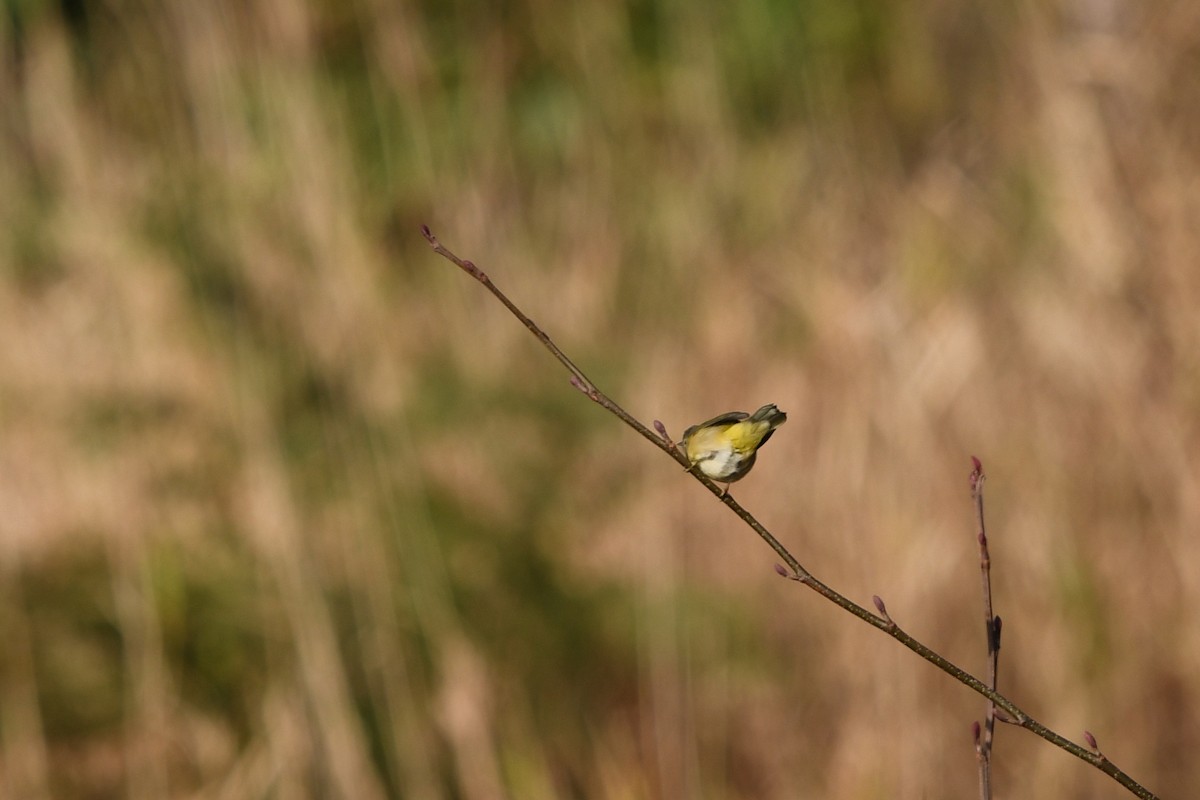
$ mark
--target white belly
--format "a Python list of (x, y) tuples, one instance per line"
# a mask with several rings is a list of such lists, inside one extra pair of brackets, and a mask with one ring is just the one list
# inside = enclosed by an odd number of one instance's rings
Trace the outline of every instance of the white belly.
[(724, 480), (737, 471), (742, 461), (731, 446), (720, 450), (712, 450), (705, 454), (704, 459), (699, 462), (700, 471), (713, 480)]

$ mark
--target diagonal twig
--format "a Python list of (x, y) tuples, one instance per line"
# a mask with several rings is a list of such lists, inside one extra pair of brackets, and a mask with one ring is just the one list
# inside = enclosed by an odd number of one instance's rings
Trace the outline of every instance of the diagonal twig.
[(1158, 800), (1156, 796), (1097, 751), (1086, 749), (1038, 722), (1009, 699), (907, 633), (888, 616), (880, 599), (876, 604), (881, 613), (877, 615), (850, 600), (816, 578), (751, 514), (713, 482), (693, 468), (684, 455), (670, 439), (661, 423), (656, 421), (658, 436), (608, 397), (555, 345), (553, 341), (502, 292), (479, 267), (471, 261), (462, 259), (443, 246), (427, 226), (422, 226), (422, 234), (436, 253), (450, 261), (484, 285), (551, 353), (571, 374), (571, 384), (593, 401), (615, 415), (649, 441), (679, 463), (766, 542), (786, 564), (785, 576), (806, 586), (853, 615), (885, 633), (941, 670), (989, 700), (1008, 721), (1029, 731), (1099, 769), (1142, 800)]

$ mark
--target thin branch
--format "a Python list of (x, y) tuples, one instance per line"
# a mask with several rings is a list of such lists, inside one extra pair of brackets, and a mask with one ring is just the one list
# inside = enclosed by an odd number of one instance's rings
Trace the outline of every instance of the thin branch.
[[(990, 556), (984, 518), (983, 486), (985, 477), (980, 460), (972, 455), (973, 470), (970, 475), (971, 490), (976, 512), (977, 524), (977, 540), (979, 545), (985, 627), (987, 647), (988, 685), (993, 691), (998, 688), (997, 680), (1001, 625), (1000, 617), (994, 616), (990, 578)], [(981, 800), (990, 800), (992, 795), (991, 786), (991, 763), (996, 715), (996, 704), (988, 698), (982, 736), (976, 735), (976, 750), (979, 775)]]
[(877, 615), (850, 600), (817, 579), (752, 515), (716, 484), (694, 469), (683, 453), (664, 435), (658, 436), (600, 391), (595, 385), (553, 342), (549, 337), (494, 285), (488, 276), (472, 262), (461, 259), (443, 246), (427, 226), (422, 226), (422, 233), (436, 253), (450, 261), (484, 285), (494, 296), (510, 310), (571, 374), (571, 383), (591, 400), (612, 413), (680, 464), (763, 539), (786, 564), (789, 578), (803, 584), (856, 617), (880, 630), (957, 680), (991, 701), (1015, 724), (1054, 744), (1105, 773), (1142, 800), (1157, 800), (1156, 796), (1118, 768), (1110, 760), (1071, 741), (1038, 722), (1010, 700), (904, 631), (883, 611)]

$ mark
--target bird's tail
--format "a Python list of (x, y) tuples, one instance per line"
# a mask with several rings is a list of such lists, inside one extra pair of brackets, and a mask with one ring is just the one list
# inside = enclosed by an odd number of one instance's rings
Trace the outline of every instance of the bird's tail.
[(763, 445), (773, 434), (775, 429), (786, 421), (786, 414), (782, 412), (773, 404), (769, 404), (762, 407), (751, 416), (744, 424), (744, 440), (740, 444), (741, 449), (755, 450)]
[(771, 430), (772, 430), (785, 422), (787, 418), (786, 414), (778, 409), (775, 404), (769, 404), (760, 408), (750, 417), (750, 421), (755, 422), (767, 422)]

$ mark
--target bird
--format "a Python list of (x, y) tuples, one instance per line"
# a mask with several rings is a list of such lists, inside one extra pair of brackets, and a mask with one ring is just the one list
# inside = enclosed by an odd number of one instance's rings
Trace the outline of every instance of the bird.
[(744, 477), (754, 466), (758, 451), (772, 436), (775, 429), (784, 423), (788, 417), (774, 404), (766, 404), (752, 414), (738, 411), (722, 414), (712, 419), (686, 429), (680, 444), (690, 464), (712, 480), (725, 484), (722, 497), (728, 492), (730, 484)]

